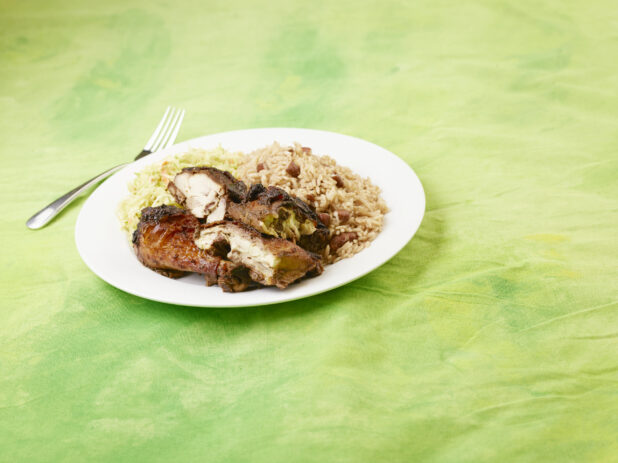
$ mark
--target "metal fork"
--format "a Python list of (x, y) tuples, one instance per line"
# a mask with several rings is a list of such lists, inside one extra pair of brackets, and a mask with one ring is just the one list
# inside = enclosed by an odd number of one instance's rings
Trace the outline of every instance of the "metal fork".
[[(96, 176), (57, 199), (32, 216), (25, 224), (31, 229), (38, 229), (44, 226), (48, 223), (84, 191), (118, 171), (130, 163), (125, 163), (114, 167)], [(185, 113), (184, 109), (176, 109), (168, 106), (163, 117), (150, 138), (141, 152), (137, 155), (136, 160), (173, 144), (180, 128)]]

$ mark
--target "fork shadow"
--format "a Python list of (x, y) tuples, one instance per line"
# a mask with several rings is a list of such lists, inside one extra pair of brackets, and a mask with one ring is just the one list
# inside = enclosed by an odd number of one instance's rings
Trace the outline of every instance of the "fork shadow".
[[(395, 256), (379, 268), (355, 281), (341, 287), (313, 296), (293, 301), (256, 307), (216, 308), (179, 306), (145, 300), (135, 296), (125, 294), (124, 297), (132, 298), (127, 306), (129, 310), (146, 313), (150, 316), (154, 313), (165, 318), (171, 318), (183, 323), (200, 322), (230, 325), (248, 325), (267, 322), (271, 323), (331, 310), (335, 307), (344, 306), (352, 301), (358, 301), (359, 291), (381, 287), (390, 274), (400, 272), (401, 268), (405, 268), (406, 278), (389, 279), (388, 289), (394, 292), (403, 292), (413, 290), (415, 283), (432, 264), (444, 241), (444, 222), (442, 213), (439, 209), (432, 212), (432, 205), (436, 203), (435, 198), (428, 201), (427, 211), (419, 229), (412, 240)], [(432, 197), (426, 193), (427, 197)]]

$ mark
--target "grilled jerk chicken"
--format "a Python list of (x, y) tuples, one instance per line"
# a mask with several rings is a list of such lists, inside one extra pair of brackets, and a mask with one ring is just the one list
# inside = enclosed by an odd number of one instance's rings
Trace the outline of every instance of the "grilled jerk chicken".
[(228, 215), (233, 219), (249, 225), (265, 234), (290, 240), (307, 250), (316, 253), (321, 253), (327, 245), (329, 238), (329, 231), (311, 207), (300, 199), (289, 194), (283, 189), (272, 186), (266, 188), (259, 183), (251, 186), (242, 203), (230, 202), (228, 206)]
[(244, 183), (236, 179), (228, 172), (209, 167), (190, 167), (182, 170), (167, 187), (169, 191), (186, 210), (171, 206), (150, 207), (143, 210), (141, 219), (133, 236), (133, 245), (138, 258), (144, 265), (164, 275), (175, 278), (190, 272), (204, 273), (207, 285), (218, 284), (224, 291), (237, 292), (263, 285), (284, 288), (303, 277), (319, 275), (323, 270), (319, 254), (325, 249), (330, 237), (328, 229), (309, 205), (279, 188), (254, 185), (248, 190)]
[(309, 205), (280, 188), (273, 186), (266, 188), (260, 184), (252, 185), (248, 192), (244, 183), (235, 179), (230, 173), (209, 167), (193, 167), (182, 170), (167, 187), (180, 204), (184, 205), (197, 217), (201, 219), (206, 218), (206, 223), (212, 223), (226, 218), (236, 220), (252, 227), (267, 235), (291, 240), (303, 248), (315, 253), (321, 253), (327, 245), (330, 233), (328, 229)]
[(222, 259), (217, 269), (217, 285), (225, 292), (239, 292), (259, 287), (261, 285), (257, 282), (251, 279), (248, 268), (242, 265), (236, 264)]
[(161, 274), (173, 278), (178, 278), (190, 272), (204, 274), (207, 286), (218, 284), (224, 291), (231, 292), (243, 291), (259, 285), (250, 279), (247, 269), (198, 248), (195, 244), (194, 238), (200, 222), (187, 211), (171, 206), (158, 206), (143, 209), (140, 221), (133, 235), (133, 244), (136, 255), (142, 264)]
[(133, 246), (139, 260), (146, 266), (166, 276), (174, 278), (182, 276), (188, 272), (195, 272), (210, 276), (211, 280), (216, 281), (217, 277), (216, 271), (220, 259), (206, 253), (195, 246), (194, 239), (195, 231), (200, 222), (192, 215), (186, 211), (172, 206), (158, 206), (143, 209), (139, 224), (133, 235)]
[(249, 269), (249, 275), (251, 279), (263, 285), (284, 288), (293, 282), (307, 275), (312, 276), (321, 274), (323, 270), (319, 257), (306, 251), (290, 241), (274, 237), (266, 237), (253, 228), (239, 222), (221, 221), (203, 226), (199, 231), (195, 240), (197, 247), (204, 250), (214, 256), (220, 256), (225, 254), (227, 260)]
[(184, 169), (176, 175), (173, 181), (168, 184), (168, 189), (180, 205), (186, 206), (194, 216), (201, 219), (206, 218), (208, 223), (224, 219), (229, 201), (242, 201), (246, 192), (246, 187), (244, 183), (234, 178), (229, 172), (210, 167), (190, 167)]

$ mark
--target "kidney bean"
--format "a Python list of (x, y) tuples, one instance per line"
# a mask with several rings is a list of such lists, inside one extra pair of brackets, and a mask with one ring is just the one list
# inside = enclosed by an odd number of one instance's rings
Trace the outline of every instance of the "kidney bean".
[(298, 177), (300, 174), (300, 167), (293, 161), (291, 161), (288, 166), (287, 165), (286, 172), (292, 177)]
[(334, 253), (346, 243), (353, 240), (358, 238), (357, 233), (353, 232), (345, 232), (335, 236), (330, 240), (330, 247), (331, 253)]
[(336, 211), (339, 221), (339, 223), (343, 224), (348, 222), (349, 220), (351, 215), (349, 211), (340, 209)]
[(326, 226), (330, 226), (331, 218), (329, 214), (327, 213), (319, 213), (317, 214), (321, 222)]

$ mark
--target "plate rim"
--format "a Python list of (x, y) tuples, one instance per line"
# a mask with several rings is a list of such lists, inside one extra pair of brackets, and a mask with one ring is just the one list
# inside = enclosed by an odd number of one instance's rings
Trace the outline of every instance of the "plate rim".
[[(136, 161), (131, 162), (98, 185), (90, 194), (82, 206), (75, 222), (74, 237), (78, 253), (88, 269), (107, 284), (126, 293), (148, 300), (173, 305), (189, 307), (222, 308), (255, 307), (278, 304), (315, 296), (341, 287), (359, 279), (382, 266), (400, 252), (411, 240), (416, 234), (424, 218), (426, 211), (426, 196), (422, 182), (412, 167), (404, 160), (392, 152), (370, 141), (357, 137), (337, 132), (314, 129), (293, 127), (263, 127), (257, 128), (239, 129), (203, 135), (182, 141), (157, 152), (157, 157), (146, 156)], [(388, 253), (383, 255), (373, 264), (352, 277), (332, 285), (312, 291), (308, 294), (291, 294), (287, 298), (284, 291), (280, 292), (281, 297), (271, 301), (257, 301), (253, 303), (241, 302), (235, 303), (231, 299), (229, 303), (222, 304), (188, 303), (184, 301), (179, 301), (165, 295), (160, 297), (144, 294), (140, 290), (131, 289), (130, 286), (111, 282), (90, 262), (88, 253), (84, 252), (79, 234), (85, 219), (85, 211), (91, 199), (97, 190), (117, 176), (122, 176), (125, 171), (134, 167), (137, 163), (146, 165), (148, 160), (155, 162), (174, 153), (166, 154), (166, 151), (172, 151), (180, 145), (188, 145), (210, 137), (220, 137), (243, 133), (257, 133), (266, 131), (284, 131), (304, 132), (308, 135), (316, 135), (325, 134), (329, 136), (343, 137), (355, 142), (360, 142), (371, 145), (373, 148), (392, 156), (401, 163), (406, 166), (416, 181), (419, 195), (418, 201), (423, 203), (418, 217), (413, 226), (408, 230), (409, 235), (407, 239), (394, 248)], [(371, 247), (367, 246), (362, 252)], [(355, 255), (349, 258), (354, 259)], [(382, 185), (378, 185), (382, 190)]]

